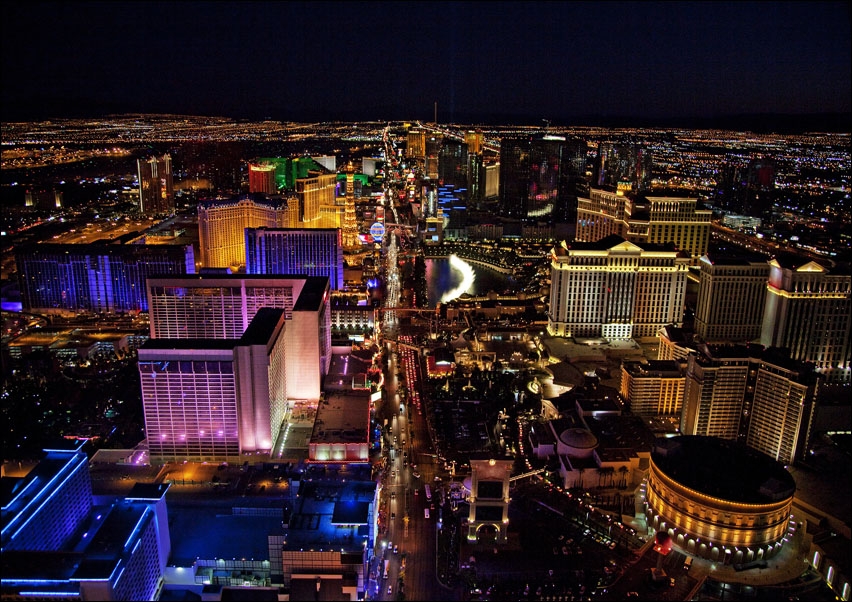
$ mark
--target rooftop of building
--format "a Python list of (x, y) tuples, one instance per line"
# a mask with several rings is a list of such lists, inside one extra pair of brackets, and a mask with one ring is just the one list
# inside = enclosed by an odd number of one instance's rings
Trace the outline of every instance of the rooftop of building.
[(326, 276), (306, 276), (305, 279), (305, 284), (294, 304), (293, 311), (309, 311), (314, 312), (319, 311), (329, 292), (329, 278)]
[(701, 258), (702, 262), (710, 265), (733, 266), (742, 267), (759, 265), (760, 266), (765, 266), (768, 273), (768, 263), (769, 257), (765, 255), (736, 248), (734, 253), (727, 249), (723, 250), (719, 249), (715, 250), (710, 250)]
[(653, 462), (659, 470), (682, 485), (710, 497), (746, 504), (765, 504), (793, 497), (796, 487), (794, 479), (784, 466), (763, 453), (728, 440), (702, 436), (680, 436), (657, 440), (652, 455)]
[(329, 371), (323, 382), (324, 400), (319, 404), (309, 443), (367, 443), (369, 439), (369, 424), (371, 393), (369, 389), (353, 389), (354, 378), (359, 384), (364, 378), (364, 373), (372, 364), (372, 353), (367, 357), (367, 349), (355, 355), (349, 353), (332, 355)]
[(300, 483), (299, 490), (290, 520), (284, 550), (326, 550), (361, 551), (368, 536), (371, 508), (375, 500), (377, 484), (368, 479), (370, 472), (347, 467), (338, 471), (337, 475), (305, 476)]
[(585, 421), (589, 429), (598, 439), (597, 455), (602, 462), (626, 462), (631, 458), (643, 453), (648, 455), (653, 448), (656, 439), (643, 418), (635, 415), (621, 415), (609, 414), (595, 417), (586, 416)]
[(257, 312), (240, 339), (240, 344), (247, 345), (266, 345), (272, 340), (275, 333), (279, 328), (285, 313), (285, 309), (266, 307), (262, 307)]
[(613, 234), (596, 241), (585, 242), (581, 241), (576, 241), (569, 243), (565, 243), (565, 247), (557, 247), (557, 254), (559, 249), (563, 250), (563, 255), (567, 254), (567, 251), (608, 251), (625, 244), (632, 245), (645, 252), (662, 252), (677, 253), (678, 250), (674, 243), (669, 242), (660, 244), (628, 241), (622, 237)]
[(211, 209), (231, 206), (246, 202), (251, 202), (261, 205), (265, 205), (273, 209), (286, 209), (290, 202), (290, 197), (286, 195), (269, 195), (253, 194), (251, 195), (228, 199), (203, 199), (198, 202), (199, 208), (206, 209)]
[(625, 360), (622, 365), (623, 369), (629, 374), (634, 377), (665, 378), (677, 378), (683, 376), (681, 369), (682, 363), (675, 360), (650, 360), (646, 361), (632, 360)]
[(232, 349), (240, 344), (240, 339), (189, 338), (191, 339), (149, 339), (140, 347), (140, 351), (151, 350), (194, 350), (198, 349), (223, 351)]
[(348, 377), (350, 386), (349, 390), (341, 389), (335, 390), (324, 387), (325, 392), (324, 401), (319, 404), (310, 440), (310, 444), (331, 443), (369, 443), (370, 395), (369, 390), (351, 390), (352, 374)]

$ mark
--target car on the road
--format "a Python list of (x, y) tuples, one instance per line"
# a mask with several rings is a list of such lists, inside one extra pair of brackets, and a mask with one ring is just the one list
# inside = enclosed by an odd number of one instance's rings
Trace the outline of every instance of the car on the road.
[(398, 545), (394, 545), (393, 549), (393, 553), (396, 554), (398, 554)]
[(387, 595), (390, 596), (392, 595), (392, 587), (390, 584), (387, 589)]
[(414, 478), (420, 479), (421, 475), (419, 472), (415, 471), (411, 473)]
[(392, 492), (391, 493), (391, 499), (395, 499), (396, 497), (396, 492), (394, 491)]

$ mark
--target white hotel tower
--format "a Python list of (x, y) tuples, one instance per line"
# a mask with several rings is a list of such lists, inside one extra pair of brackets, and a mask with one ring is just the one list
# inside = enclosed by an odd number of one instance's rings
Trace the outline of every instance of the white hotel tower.
[(596, 242), (565, 244), (553, 249), (551, 255), (551, 292), (548, 331), (555, 336), (601, 338), (614, 340), (638, 337), (655, 337), (659, 328), (671, 324), (682, 326), (688, 267), (691, 261), (688, 253), (678, 251), (671, 245), (663, 245), (629, 242), (617, 235), (612, 235)]

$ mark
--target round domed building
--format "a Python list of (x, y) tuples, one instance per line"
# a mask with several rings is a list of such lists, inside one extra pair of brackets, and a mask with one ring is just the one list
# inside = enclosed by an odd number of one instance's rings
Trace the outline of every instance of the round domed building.
[(598, 441), (595, 435), (585, 428), (574, 427), (566, 429), (559, 434), (557, 446), (557, 453), (564, 454), (577, 458), (591, 458), (598, 445)]
[(716, 561), (743, 563), (772, 556), (779, 550), (787, 530), (795, 487), (794, 479), (784, 466), (765, 454), (728, 440), (701, 436), (680, 436), (660, 440), (652, 452), (645, 499), (645, 512), (649, 528), (670, 533), (674, 543), (690, 554)]

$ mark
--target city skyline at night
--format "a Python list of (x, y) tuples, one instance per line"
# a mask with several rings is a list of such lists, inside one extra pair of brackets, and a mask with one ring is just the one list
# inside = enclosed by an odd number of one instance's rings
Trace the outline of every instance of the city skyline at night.
[(509, 601), (852, 599), (852, 166), (852, 17), (849, 2), (80, 2), (5, 3), (2, 12), (0, 223), (0, 415), (3, 419), (1, 600), (390, 600)]

